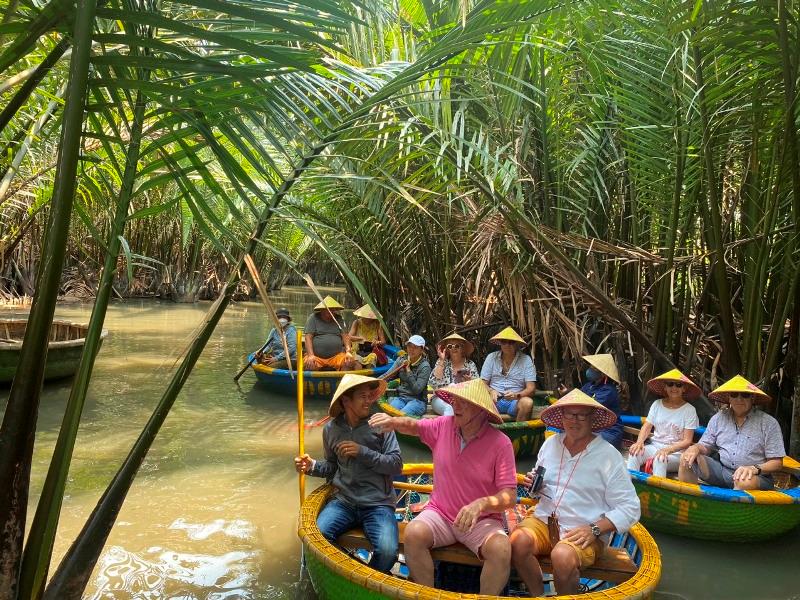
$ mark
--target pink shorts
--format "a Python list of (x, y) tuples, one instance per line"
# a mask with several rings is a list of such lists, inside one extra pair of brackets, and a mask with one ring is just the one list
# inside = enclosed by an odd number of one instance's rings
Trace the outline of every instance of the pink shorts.
[(459, 531), (455, 526), (439, 513), (431, 509), (426, 509), (414, 518), (415, 522), (424, 522), (432, 532), (434, 548), (450, 545), (456, 542), (460, 542), (483, 560), (480, 551), (483, 544), (493, 535), (497, 533), (507, 535), (500, 521), (492, 518), (484, 518), (479, 520), (469, 532)]

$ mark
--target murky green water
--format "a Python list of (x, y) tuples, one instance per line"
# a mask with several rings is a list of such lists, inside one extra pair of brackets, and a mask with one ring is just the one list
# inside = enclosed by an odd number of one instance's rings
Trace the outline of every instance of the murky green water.
[[(85, 595), (90, 599), (139, 600), (314, 599), (306, 583), (299, 585), (299, 544), (296, 537), (298, 488), (292, 461), (297, 449), (296, 407), (292, 399), (270, 395), (248, 372), (237, 386), (232, 380), (246, 353), (258, 347), (267, 333), (263, 306), (246, 302), (230, 307), (167, 419), (127, 499)], [(60, 557), (81, 526), (149, 416), (169, 380), (170, 369), (209, 306), (131, 301), (112, 305), (105, 326), (111, 331), (100, 353), (84, 415), (64, 503), (56, 551)], [(664, 571), (657, 598), (730, 598), (777, 599), (800, 598), (795, 581), (795, 565), (800, 552), (800, 534), (796, 531), (773, 543), (749, 545), (698, 542), (664, 535), (656, 536), (663, 554)], [(32, 492), (34, 500), (42, 485), (69, 391), (69, 381), (45, 386), (35, 450)], [(275, 296), (276, 305), (287, 305), (301, 324), (316, 301), (307, 292), (288, 290)], [(87, 322), (91, 306), (59, 306), (56, 316)], [(314, 422), (327, 414), (325, 402), (307, 402), (306, 422)], [(312, 456), (321, 454), (320, 428), (306, 433), (306, 448)], [(425, 453), (404, 448), (405, 459), (415, 462)], [(3, 405), (8, 389), (0, 389)], [(309, 490), (319, 480), (309, 479)]]

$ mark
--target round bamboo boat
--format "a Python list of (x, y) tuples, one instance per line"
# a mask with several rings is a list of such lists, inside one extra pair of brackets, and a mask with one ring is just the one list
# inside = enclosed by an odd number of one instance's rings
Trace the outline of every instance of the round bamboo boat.
[[(357, 558), (360, 551), (352, 555), (331, 544), (323, 537), (316, 524), (317, 516), (335, 491), (330, 484), (325, 484), (310, 494), (301, 505), (298, 533), (302, 543), (305, 563), (314, 589), (321, 600), (363, 600), (428, 598), (442, 600), (462, 600), (478, 598), (475, 593), (450, 592), (413, 583), (402, 576), (390, 575), (373, 570)], [(650, 598), (661, 577), (661, 557), (656, 543), (644, 527), (637, 523), (628, 534), (614, 536), (610, 547), (617, 549), (624, 548), (635, 565), (633, 574), (626, 581), (616, 584), (596, 579), (581, 579), (582, 588), (589, 591), (578, 596), (583, 600), (617, 600)], [(404, 521), (413, 518), (412, 507), (429, 494), (433, 483), (433, 465), (405, 465), (403, 473), (409, 478), (409, 483), (396, 482), (396, 487), (407, 495), (405, 508), (397, 509)], [(523, 504), (532, 505), (531, 501), (527, 496), (519, 475), (518, 493)], [(479, 596), (487, 600), (501, 597)], [(574, 596), (559, 596), (558, 598), (577, 598)], [(407, 572), (403, 566), (399, 572)]]
[[(75, 373), (79, 365), (88, 325), (61, 320), (56, 320), (51, 324), (44, 378), (47, 380), (68, 377)], [(27, 319), (0, 319), (0, 383), (10, 383), (13, 379), (16, 372), (23, 340), (27, 324)], [(101, 334), (101, 342), (107, 336), (108, 331), (104, 329)]]
[[(694, 538), (725, 541), (749, 542), (772, 539), (785, 533), (800, 525), (800, 463), (790, 457), (784, 457), (782, 470), (773, 475), (776, 486), (772, 491), (741, 491), (702, 484), (691, 484), (652, 475), (639, 471), (629, 471), (641, 503), (641, 520), (649, 529)], [(623, 422), (628, 425), (641, 425), (643, 417), (624, 417)], [(696, 435), (705, 428), (698, 428)]]
[[(379, 377), (390, 370), (400, 348), (389, 345), (383, 345), (389, 361), (386, 365), (370, 369), (364, 369), (349, 371), (320, 371), (304, 370), (304, 398), (325, 399), (330, 401), (342, 377), (347, 374), (354, 374)], [(270, 367), (253, 362), (252, 367), (259, 382), (275, 393), (283, 395), (295, 397), (297, 392), (297, 370), (291, 370)], [(253, 361), (253, 354), (247, 357), (249, 361)]]
[[(516, 458), (528, 458), (536, 456), (545, 438), (546, 425), (539, 419), (529, 421), (517, 422), (511, 421), (500, 424), (493, 424), (493, 426), (504, 433), (512, 442)], [(392, 416), (408, 416), (391, 406), (388, 402), (387, 397), (382, 397), (378, 403), (378, 409)], [(423, 448), (427, 448), (417, 436), (407, 435), (396, 433), (398, 439), (412, 445)], [(420, 418), (427, 418), (439, 416), (431, 414)]]

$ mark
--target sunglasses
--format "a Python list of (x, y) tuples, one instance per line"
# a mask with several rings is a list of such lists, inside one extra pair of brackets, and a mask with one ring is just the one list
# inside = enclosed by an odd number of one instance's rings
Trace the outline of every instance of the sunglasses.
[(668, 387), (682, 388), (684, 387), (684, 383), (682, 382), (670, 381), (665, 383), (665, 386)]
[(444, 347), (449, 350), (457, 349), (461, 349), (462, 346), (459, 344), (448, 344)]
[(499, 344), (502, 345), (506, 345), (510, 344), (513, 345), (517, 344), (517, 342), (509, 340), (499, 340)]
[(747, 400), (752, 399), (753, 395), (750, 393), (740, 392), (738, 393), (731, 393), (729, 394), (729, 398), (730, 400), (737, 399), (742, 399)]
[(570, 420), (585, 421), (593, 414), (591, 413), (574, 413), (562, 412), (562, 419)]

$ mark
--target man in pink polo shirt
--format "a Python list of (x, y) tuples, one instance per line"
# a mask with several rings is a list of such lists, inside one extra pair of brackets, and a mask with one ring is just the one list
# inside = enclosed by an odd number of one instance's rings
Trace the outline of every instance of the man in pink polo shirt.
[(509, 578), (511, 550), (509, 540), (503, 528), (502, 512), (516, 502), (516, 474), (513, 448), (509, 438), (490, 425), (490, 421), (500, 423), (502, 419), (496, 409), (489, 389), (481, 379), (476, 379), (438, 389), (436, 395), (453, 405), (454, 415), (427, 419), (404, 417), (391, 417), (383, 413), (374, 414), (369, 421), (370, 426), (417, 436), (432, 449), (435, 477), (434, 490), (426, 507), (405, 529), (404, 549), (411, 580), (432, 587), (434, 583), (434, 567), (430, 549), (460, 542), (472, 550), (483, 562), (480, 589), (480, 594), (499, 595)]

